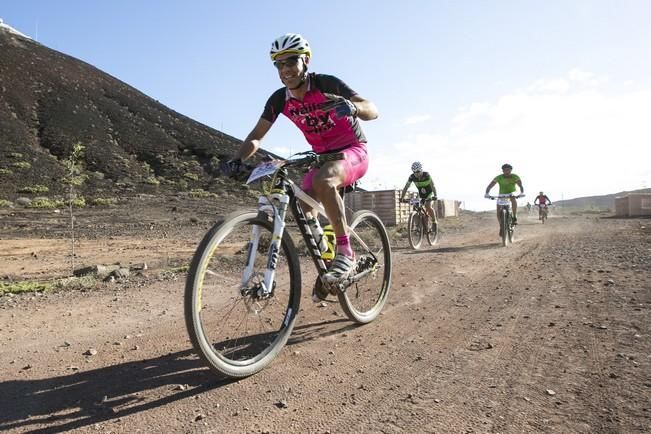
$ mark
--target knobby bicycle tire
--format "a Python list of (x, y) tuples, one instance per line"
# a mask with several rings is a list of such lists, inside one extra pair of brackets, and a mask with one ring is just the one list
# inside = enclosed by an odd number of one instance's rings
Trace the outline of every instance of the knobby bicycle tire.
[[(265, 299), (257, 298), (250, 294), (242, 295), (242, 274), (249, 257), (251, 233), (253, 227), (257, 226), (261, 232), (255, 264), (260, 266), (244, 286), (251, 287), (266, 267), (273, 225), (271, 217), (253, 212), (231, 214), (213, 226), (205, 235), (194, 254), (187, 276), (184, 301), (186, 326), (194, 349), (212, 370), (232, 378), (240, 378), (254, 374), (270, 364), (286, 343), (293, 329), (299, 308), (301, 289), (300, 265), (294, 244), (288, 233), (284, 231), (280, 251), (276, 253), (278, 259), (272, 296)], [(234, 333), (227, 327), (242, 327)]]
[(506, 247), (508, 245), (509, 239), (509, 234), (508, 236), (509, 228), (509, 213), (507, 209), (506, 208), (502, 208), (501, 230), (502, 240), (502, 245)]
[(374, 320), (380, 313), (387, 299), (390, 290), (392, 267), (390, 243), (387, 232), (381, 220), (374, 212), (363, 210), (353, 214), (350, 226), (360, 237), (368, 247), (370, 251), (364, 250), (354, 236), (350, 237), (357, 259), (357, 273), (363, 266), (363, 262), (373, 257), (377, 258), (377, 263), (373, 272), (369, 273), (358, 282), (351, 285), (342, 293), (338, 294), (339, 301), (348, 318), (360, 324), (365, 324)]
[(514, 238), (514, 232), (515, 228), (513, 224), (513, 216), (512, 212), (508, 211), (507, 212), (507, 227), (508, 243), (512, 245)]
[(421, 246), (425, 228), (423, 226), (421, 213), (414, 211), (412, 211), (409, 216), (407, 230), (408, 228), (408, 240), (411, 248), (418, 250)]
[[(428, 229), (430, 228), (427, 228), (427, 239), (430, 246), (435, 246), (438, 241), (439, 231), (439, 227), (437, 223), (436, 228), (437, 229), (433, 232)], [(425, 221), (427, 224), (427, 217), (425, 217)]]

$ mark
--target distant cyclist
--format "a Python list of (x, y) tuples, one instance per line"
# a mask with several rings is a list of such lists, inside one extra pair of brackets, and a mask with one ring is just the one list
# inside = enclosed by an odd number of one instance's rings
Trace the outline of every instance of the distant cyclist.
[[(519, 187), (521, 194), (524, 194), (523, 186), (520, 177), (512, 172), (512, 166), (506, 162), (501, 168), (503, 173), (495, 177), (487, 187), (485, 193), (485, 197), (490, 197), (489, 192), (497, 183), (499, 186), (499, 194), (505, 194), (514, 193), (516, 190), (516, 185)], [(517, 203), (516, 199), (513, 195), (510, 199), (512, 206), (512, 224), (517, 225)], [(500, 220), (500, 208), (498, 204), (497, 209), (497, 216), (499, 222)]]
[[(316, 154), (343, 153), (346, 159), (327, 162), (316, 168), (312, 168), (303, 178), (303, 189), (321, 202), (336, 235), (336, 255), (327, 272), (323, 277), (328, 283), (336, 283), (346, 279), (354, 268), (355, 258), (350, 242), (343, 201), (338, 192), (338, 188), (351, 185), (365, 174), (368, 167), (367, 141), (358, 120), (372, 120), (378, 118), (378, 111), (373, 103), (363, 98), (337, 77), (323, 74), (307, 73), (312, 53), (309, 42), (299, 34), (289, 33), (279, 37), (272, 42), (270, 53), (271, 60), (284, 87), (277, 90), (270, 96), (257, 123), (241, 145), (235, 157), (226, 163), (228, 172), (237, 172), (242, 162), (255, 154), (262, 140), (279, 116), (283, 114), (301, 130)], [(317, 210), (310, 210), (316, 218)]]
[(433, 180), (428, 172), (423, 171), (423, 165), (419, 162), (414, 162), (411, 167), (413, 173), (409, 176), (408, 180), (403, 189), (400, 199), (401, 202), (404, 201), (404, 197), (412, 182), (414, 183), (418, 190), (419, 196), (424, 205), (426, 211), (432, 222), (431, 227), (431, 231), (435, 233), (437, 228), (438, 222), (436, 212), (433, 206), (433, 202), (437, 200), (437, 195), (435, 186)]
[(540, 191), (538, 196), (536, 197), (534, 201), (534, 205), (538, 205), (539, 211), (539, 220), (543, 219), (542, 218), (543, 209), (547, 208), (547, 207), (552, 205), (551, 200), (547, 197), (549, 196), (545, 195), (543, 191)]

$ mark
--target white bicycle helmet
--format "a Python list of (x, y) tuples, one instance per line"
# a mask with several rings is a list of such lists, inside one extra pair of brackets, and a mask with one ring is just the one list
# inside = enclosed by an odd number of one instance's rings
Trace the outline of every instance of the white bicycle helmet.
[(279, 56), (285, 54), (292, 54), (305, 55), (310, 58), (311, 54), (311, 50), (308, 41), (299, 34), (292, 33), (288, 33), (279, 37), (272, 43), (270, 53), (271, 60), (274, 61)]
[(412, 172), (422, 171), (423, 167), (421, 163), (417, 161), (412, 164), (411, 167)]

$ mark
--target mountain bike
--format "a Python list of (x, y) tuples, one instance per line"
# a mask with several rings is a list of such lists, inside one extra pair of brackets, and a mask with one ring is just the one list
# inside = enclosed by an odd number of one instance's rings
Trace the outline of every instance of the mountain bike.
[(524, 197), (524, 194), (516, 195), (512, 193), (506, 194), (499, 194), (496, 196), (489, 196), (488, 198), (492, 200), (497, 200), (498, 211), (499, 211), (500, 236), (502, 240), (502, 245), (506, 247), (506, 246), (514, 241), (514, 232), (515, 230), (512, 219), (513, 217), (511, 209), (511, 197), (519, 198)]
[(536, 205), (539, 209), (539, 221), (540, 219), (544, 225), (545, 222), (548, 218), (548, 212), (549, 210), (547, 205), (545, 204), (541, 205)]
[[(320, 278), (328, 271), (318, 241), (313, 235), (300, 201), (325, 215), (323, 207), (290, 180), (288, 169), (306, 167), (344, 158), (344, 154), (325, 154), (303, 153), (304, 157), (287, 160), (277, 160), (260, 164), (252, 171), (247, 184), (271, 176), (271, 181), (263, 184), (263, 193), (259, 198), (257, 210), (248, 212), (236, 212), (219, 221), (205, 234), (194, 255), (188, 273), (185, 291), (185, 311), (186, 325), (194, 348), (211, 369), (228, 377), (237, 378), (252, 375), (270, 364), (287, 342), (296, 321), (301, 297), (301, 265), (297, 248), (287, 229), (288, 209), (292, 215)], [(320, 280), (330, 294), (336, 295), (343, 310), (352, 321), (361, 324), (372, 322), (381, 312), (389, 294), (391, 279), (391, 250), (387, 232), (380, 218), (370, 210), (354, 212), (349, 224), (351, 245), (356, 255), (355, 269), (345, 281), (335, 284)]]
[(438, 225), (435, 225), (433, 232), (428, 226), (429, 217), (424, 205), (425, 200), (417, 198), (413, 198), (407, 201), (412, 207), (408, 220), (408, 238), (410, 246), (414, 249), (419, 249), (424, 238), (426, 238), (430, 246), (434, 246), (438, 239)]

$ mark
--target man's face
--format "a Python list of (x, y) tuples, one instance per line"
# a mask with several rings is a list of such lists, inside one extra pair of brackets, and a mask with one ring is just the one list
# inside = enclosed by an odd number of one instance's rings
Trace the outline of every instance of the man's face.
[(418, 170), (413, 172), (414, 174), (417, 178), (421, 178), (421, 177), (423, 173), (423, 171), (422, 170)]
[(303, 73), (303, 69), (309, 62), (308, 58), (294, 54), (286, 54), (278, 57), (274, 62), (274, 66), (277, 68), (280, 79), (284, 85), (291, 89), (295, 88), (301, 84)]
[(506, 176), (510, 176), (512, 171), (512, 169), (507, 167), (508, 168), (503, 168), (502, 171), (503, 169), (503, 174)]

